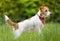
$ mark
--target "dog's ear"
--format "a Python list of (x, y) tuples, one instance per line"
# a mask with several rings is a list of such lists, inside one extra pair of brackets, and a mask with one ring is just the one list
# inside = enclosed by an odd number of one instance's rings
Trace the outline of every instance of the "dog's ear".
[(40, 11), (43, 12), (44, 10), (44, 6), (40, 6)]

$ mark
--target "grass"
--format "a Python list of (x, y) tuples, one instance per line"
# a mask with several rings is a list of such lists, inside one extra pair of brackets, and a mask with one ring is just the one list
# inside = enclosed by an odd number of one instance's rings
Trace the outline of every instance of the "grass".
[(21, 36), (20, 38), (19, 36), (19, 38), (15, 40), (14, 37), (12, 30), (12, 27), (8, 25), (4, 24), (1, 24), (1, 21), (0, 24), (0, 41), (60, 41), (60, 24), (58, 23), (49, 23), (45, 24), (45, 26), (42, 30), (42, 32), (40, 36), (36, 33), (38, 32), (33, 31), (29, 33), (30, 32), (24, 32)]

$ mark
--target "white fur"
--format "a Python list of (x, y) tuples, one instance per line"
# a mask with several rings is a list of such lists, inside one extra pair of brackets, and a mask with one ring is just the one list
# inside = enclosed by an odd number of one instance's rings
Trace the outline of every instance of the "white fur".
[(47, 13), (42, 16), (46, 17), (49, 17), (51, 13), (51, 12), (48, 11)]
[[(28, 20), (28, 19), (18, 23), (18, 25), (19, 29), (15, 30), (13, 31), (15, 31), (14, 34), (17, 39), (23, 32), (27, 30), (27, 31), (31, 31), (31, 29), (35, 29), (40, 35), (41, 31), (41, 30), (44, 24), (41, 22), (38, 16), (39, 15), (40, 17), (40, 11), (38, 11), (38, 13), (34, 16)], [(20, 31), (17, 31), (18, 30)]]
[(51, 12), (48, 11), (46, 16), (50, 16)]
[[(18, 38), (23, 32), (27, 30), (27, 31), (31, 31), (31, 29), (35, 29), (39, 34), (41, 33), (41, 29), (42, 29), (44, 24), (43, 24), (39, 18), (40, 14), (40, 9), (37, 14), (29, 19), (23, 21), (18, 23), (18, 29), (16, 31), (13, 27), (14, 30), (13, 30), (15, 38)], [(5, 14), (5, 19), (8, 20), (9, 19)], [(49, 14), (48, 11), (47, 13)], [(39, 16), (38, 17), (38, 15), (39, 15)]]
[(9, 19), (7, 15), (3, 15), (5, 16), (5, 21), (6, 23), (8, 19)]

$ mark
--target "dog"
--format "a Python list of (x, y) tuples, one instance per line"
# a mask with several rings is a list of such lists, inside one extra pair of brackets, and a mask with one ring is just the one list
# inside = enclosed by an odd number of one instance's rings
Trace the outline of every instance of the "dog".
[(26, 29), (28, 31), (35, 30), (40, 34), (41, 33), (41, 29), (42, 29), (45, 23), (44, 17), (46, 17), (50, 16), (51, 13), (50, 12), (48, 7), (46, 6), (41, 6), (39, 9), (39, 10), (36, 15), (32, 17), (21, 22), (16, 23), (11, 21), (6, 14), (5, 16), (4, 14), (6, 23), (11, 24), (9, 25), (13, 26), (13, 31), (15, 38), (18, 38), (20, 35), (21, 37), (21, 35)]

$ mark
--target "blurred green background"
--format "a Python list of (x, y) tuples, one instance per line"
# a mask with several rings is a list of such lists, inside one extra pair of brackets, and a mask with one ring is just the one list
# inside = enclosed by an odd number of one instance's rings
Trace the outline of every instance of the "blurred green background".
[(18, 22), (31, 17), (35, 15), (38, 11), (40, 6), (48, 6), (52, 14), (51, 17), (47, 18), (46, 17), (46, 22), (52, 22), (50, 21), (55, 22), (60, 22), (60, 0), (0, 0), (0, 20), (3, 19), (3, 14), (5, 14), (9, 16), (14, 22)]
[[(60, 0), (0, 0), (0, 41), (60, 41)], [(42, 28), (42, 32), (39, 37), (39, 35), (38, 35), (36, 31), (33, 31), (29, 33), (30, 32), (26, 32), (21, 35), (21, 37), (19, 37), (19, 38), (15, 40), (14, 38), (13, 31), (13, 27), (7, 24), (7, 26), (4, 19), (4, 14), (8, 16), (9, 16), (10, 19), (15, 22), (18, 22), (31, 17), (35, 15), (38, 11), (40, 6), (48, 6), (50, 10), (52, 15), (50, 17), (46, 18), (46, 23), (43, 29)]]

